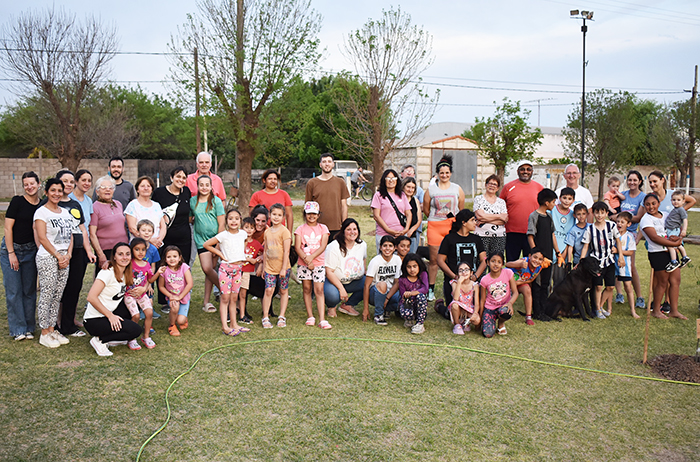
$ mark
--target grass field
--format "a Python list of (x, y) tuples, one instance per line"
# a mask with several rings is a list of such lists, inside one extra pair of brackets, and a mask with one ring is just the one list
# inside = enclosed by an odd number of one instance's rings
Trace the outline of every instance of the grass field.
[[(507, 460), (694, 461), (700, 459), (700, 387), (643, 380), (550, 366), (486, 353), (497, 353), (574, 366), (653, 378), (653, 373), (641, 363), (645, 319), (633, 320), (624, 305), (616, 305), (611, 319), (586, 323), (573, 319), (527, 327), (519, 314), (507, 323), (508, 336), (486, 339), (474, 332), (463, 336), (452, 336), (449, 322), (430, 312), (423, 336), (411, 335), (395, 317), (386, 328), (345, 316), (331, 319), (332, 331), (304, 326), (305, 314), (299, 285), (292, 284), (287, 329), (261, 329), (259, 301), (253, 301), (250, 310), (256, 321), (250, 333), (233, 338), (221, 334), (217, 315), (201, 312), (203, 277), (197, 265), (190, 324), (179, 339), (167, 336), (165, 319), (154, 321), (156, 349), (131, 352), (125, 347), (113, 348), (114, 357), (99, 358), (88, 344), (89, 337), (71, 340), (70, 344), (51, 351), (34, 341), (14, 342), (8, 335), (5, 309), (0, 310), (0, 461), (134, 461), (143, 442), (165, 422), (164, 394), (170, 383), (207, 350), (222, 347), (204, 356), (193, 371), (180, 379), (170, 392), (171, 423), (145, 447), (140, 461), (264, 461)], [(682, 272), (681, 310), (690, 321), (651, 319), (650, 358), (662, 353), (693, 354), (696, 345), (695, 323), (698, 313), (698, 265), (692, 264)], [(350, 215), (358, 218), (372, 253), (374, 238), (365, 234), (374, 227), (366, 208), (352, 207)], [(638, 252), (637, 260), (646, 299), (649, 269), (644, 249)], [(700, 248), (688, 245), (689, 255), (700, 264)], [(700, 230), (700, 214), (692, 213), (691, 229)], [(91, 277), (89, 267), (81, 303), (81, 313)]]

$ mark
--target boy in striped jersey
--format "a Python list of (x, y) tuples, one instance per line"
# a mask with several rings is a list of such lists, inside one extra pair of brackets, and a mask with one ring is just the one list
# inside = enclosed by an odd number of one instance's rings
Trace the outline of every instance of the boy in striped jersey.
[[(608, 213), (608, 205), (600, 201), (593, 204), (591, 208), (594, 218), (593, 226), (588, 226), (582, 240), (584, 244), (581, 256), (594, 256), (600, 261), (601, 275), (594, 278), (596, 307), (598, 319), (606, 319), (606, 314), (610, 315), (612, 307), (612, 301), (615, 278), (616, 267), (615, 263), (617, 250), (622, 248), (619, 232), (614, 222), (607, 221)], [(622, 254), (618, 254), (617, 262), (621, 269), (626, 265)], [(603, 307), (606, 302), (608, 306), (608, 310), (604, 312)], [(605, 292), (603, 295), (603, 284), (605, 284)]]
[(618, 214), (617, 221), (617, 227), (620, 234), (621, 247), (618, 249), (618, 253), (624, 258), (625, 264), (623, 268), (616, 264), (616, 270), (617, 280), (622, 283), (627, 294), (632, 316), (636, 319), (640, 317), (636, 312), (633, 297), (634, 293), (632, 283), (632, 257), (636, 250), (635, 236), (631, 233), (627, 232), (627, 228), (632, 224), (632, 215), (626, 211)]

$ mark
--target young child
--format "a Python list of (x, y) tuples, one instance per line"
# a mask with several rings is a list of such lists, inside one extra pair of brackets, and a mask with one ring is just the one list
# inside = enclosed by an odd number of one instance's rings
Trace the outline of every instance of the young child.
[(577, 265), (581, 257), (581, 251), (583, 247), (582, 239), (588, 225), (587, 218), (588, 214), (588, 210), (585, 204), (580, 203), (575, 205), (573, 210), (576, 223), (570, 230), (566, 237), (565, 242), (566, 246), (565, 253), (565, 262), (568, 264), (573, 261), (573, 265)]
[(617, 176), (613, 176), (609, 178), (607, 183), (608, 187), (608, 191), (604, 195), (604, 203), (609, 206), (609, 214), (616, 214), (621, 212), (621, 200), (625, 200), (626, 196), (622, 194), (619, 190), (621, 182)]
[(414, 253), (407, 253), (403, 259), (401, 266), (401, 275), (398, 279), (398, 284), (393, 284), (386, 298), (391, 299), (398, 290), (399, 297), (399, 312), (401, 316), (405, 321), (404, 326), (411, 327), (411, 332), (415, 334), (421, 334), (425, 332), (424, 322), (427, 316), (427, 310), (428, 302), (427, 297), (429, 290), (429, 286), (427, 269), (421, 257)]
[(509, 268), (503, 268), (504, 258), (503, 254), (498, 253), (490, 255), (488, 259), (489, 273), (484, 276), (479, 283), (479, 312), (482, 322), (482, 333), (487, 338), (491, 338), (497, 332), (501, 335), (506, 335), (505, 321), (511, 318), (513, 314), (513, 305), (518, 296), (518, 290), (513, 273)]
[(381, 238), (380, 243), (380, 254), (375, 256), (367, 266), (363, 296), (364, 301), (363, 320), (369, 319), (369, 303), (375, 307), (374, 314), (374, 320), (375, 324), (383, 326), (388, 325), (385, 316), (385, 311), (393, 311), (398, 308), (399, 300), (399, 294), (395, 291), (391, 297), (388, 297), (400, 269), (402, 263), (400, 257), (394, 254), (395, 247), (393, 237), (386, 235)]
[(541, 251), (536, 246), (530, 249), (529, 256), (518, 260), (506, 263), (507, 268), (514, 270), (514, 278), (518, 292), (516, 292), (516, 299), (519, 292), (523, 294), (525, 309), (526, 325), (535, 325), (532, 318), (533, 306), (533, 290), (532, 285), (546, 264), (551, 266), (551, 261), (545, 259)]
[[(231, 209), (225, 214), (225, 230), (203, 243), (204, 248), (213, 254), (219, 257), (220, 264), (218, 274), (220, 290), (220, 319), (224, 335), (236, 336), (243, 332), (248, 332), (251, 330), (238, 325), (237, 301), (242, 278), (242, 266), (247, 260), (245, 252), (245, 242), (248, 234), (240, 230), (241, 216), (239, 210)], [(230, 318), (230, 329), (228, 324)]]
[[(557, 197), (555, 192), (550, 189), (546, 188), (539, 192), (537, 196), (538, 208), (529, 215), (527, 237), (530, 248), (537, 247), (546, 259), (553, 259), (556, 253), (557, 264), (562, 267), (563, 263), (554, 231), (554, 226), (552, 218), (547, 212), (554, 209)], [(532, 314), (535, 319), (545, 321), (549, 320), (544, 312), (544, 304), (548, 296), (552, 272), (551, 266), (543, 266), (538, 282), (533, 280), (531, 285), (532, 293)]]
[[(152, 290), (150, 286), (163, 272), (165, 268), (160, 268), (154, 275), (152, 265), (145, 261), (146, 250), (148, 244), (143, 238), (133, 238), (130, 245), (132, 257), (133, 285), (129, 287), (124, 297), (124, 301), (132, 317), (132, 321), (138, 322), (140, 317), (139, 312), (139, 306), (144, 314), (144, 332), (142, 341), (147, 348), (151, 349), (156, 346), (155, 342), (150, 338), (150, 330), (152, 325), (153, 315), (153, 308), (151, 296)], [(141, 350), (136, 338), (128, 342), (128, 347), (132, 350)]]
[(617, 225), (620, 236), (621, 248), (618, 249), (618, 253), (624, 258), (625, 266), (621, 268), (616, 262), (616, 273), (617, 281), (623, 285), (627, 294), (632, 316), (635, 318), (639, 318), (636, 312), (634, 300), (634, 294), (632, 282), (632, 258), (636, 250), (636, 240), (634, 234), (627, 231), (633, 219), (632, 215), (628, 212), (619, 212), (617, 219)]
[[(572, 188), (566, 187), (560, 191), (559, 201), (555, 207), (550, 211), (554, 227), (554, 232), (557, 248), (562, 252), (566, 247), (565, 239), (569, 232), (575, 224), (574, 212), (570, 208), (574, 201), (575, 197), (575, 192)], [(567, 272), (565, 265), (554, 265), (552, 269), (552, 284), (555, 285), (566, 277)]]
[(449, 281), (452, 287), (452, 294), (453, 300), (450, 305), (451, 318), (453, 325), (453, 334), (461, 335), (471, 330), (471, 324), (478, 325), (480, 321), (478, 309), (479, 305), (479, 290), (475, 289), (476, 283), (471, 280), (472, 270), (468, 263), (463, 262), (458, 265), (458, 279)]
[(270, 218), (272, 226), (264, 231), (264, 251), (263, 255), (265, 290), (263, 300), (263, 312), (262, 327), (268, 329), (273, 327), (269, 319), (269, 312), (278, 278), (280, 282), (280, 312), (277, 323), (277, 327), (286, 327), (286, 311), (288, 303), (288, 287), (291, 270), (289, 259), (291, 244), (291, 234), (287, 228), (282, 225), (284, 218), (285, 210), (283, 205), (275, 202), (270, 209)]
[(188, 314), (190, 306), (191, 290), (193, 286), (193, 280), (190, 268), (184, 261), (180, 250), (177, 246), (171, 245), (164, 249), (165, 268), (158, 282), (159, 289), (166, 297), (170, 308), (169, 317), (169, 324), (168, 331), (171, 336), (181, 336), (176, 324), (183, 330), (188, 327)]
[[(668, 237), (673, 236), (678, 236), (685, 237), (687, 232), (688, 220), (687, 212), (684, 207), (685, 201), (685, 194), (680, 190), (675, 190), (672, 194), (671, 202), (674, 208), (667, 216), (665, 222), (666, 234)], [(679, 267), (684, 268), (691, 260), (687, 255), (685, 248), (681, 245), (677, 247), (668, 247), (671, 262), (666, 267), (666, 272), (672, 272)], [(679, 263), (677, 256), (676, 249), (682, 258)]]
[[(604, 319), (609, 316), (612, 308), (612, 298), (615, 281), (615, 257), (616, 249), (621, 249), (620, 234), (615, 223), (607, 221), (608, 213), (608, 205), (600, 201), (593, 204), (592, 208), (594, 223), (586, 229), (583, 238), (582, 256), (594, 256), (600, 261), (601, 274), (593, 279), (596, 287), (595, 297), (597, 314), (598, 319)], [(620, 269), (625, 266), (625, 261), (621, 253), (617, 258)], [(608, 303), (608, 311), (603, 310), (604, 303)], [(603, 294), (603, 284), (605, 284), (605, 294)]]
[[(156, 246), (150, 243), (150, 239), (153, 235), (154, 231), (154, 223), (147, 219), (142, 219), (137, 224), (137, 229), (140, 235), (144, 240), (147, 247), (146, 254), (144, 258), (144, 261), (150, 264), (153, 273), (155, 274), (157, 265), (160, 261), (160, 255)], [(155, 310), (153, 310), (153, 319), (160, 319), (160, 314)], [(166, 314), (170, 311), (167, 306), (160, 309)], [(152, 297), (152, 289), (148, 297)], [(151, 329), (151, 333), (152, 335), (155, 331)]]
[(261, 243), (253, 237), (256, 230), (254, 217), (245, 217), (242, 222), (242, 227), (247, 236), (245, 243), (246, 262), (242, 268), (241, 287), (239, 293), (239, 307), (240, 315), (239, 322), (247, 324), (252, 324), (252, 318), (246, 313), (246, 298), (247, 292), (250, 286), (250, 278), (253, 273), (259, 277), (262, 275), (262, 254), (263, 248)]
[(306, 222), (295, 230), (295, 248), (298, 256), (297, 277), (302, 283), (304, 301), (307, 313), (306, 326), (315, 326), (316, 320), (313, 316), (312, 297), (312, 289), (315, 295), (320, 328), (327, 330), (333, 328), (325, 318), (325, 301), (324, 294), (325, 272), (325, 251), (330, 234), (326, 225), (318, 223), (320, 208), (319, 203), (312, 201), (307, 201), (304, 206), (303, 217)]

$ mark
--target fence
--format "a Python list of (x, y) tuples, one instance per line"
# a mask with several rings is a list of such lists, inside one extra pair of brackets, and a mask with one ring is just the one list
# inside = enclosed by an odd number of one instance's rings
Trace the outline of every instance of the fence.
[(160, 159), (146, 160), (140, 159), (138, 162), (138, 176), (150, 176), (156, 183), (157, 187), (169, 184), (171, 171), (176, 167), (180, 166), (184, 167), (188, 174), (190, 174), (196, 171), (196, 160), (190, 160), (168, 159), (164, 160)]

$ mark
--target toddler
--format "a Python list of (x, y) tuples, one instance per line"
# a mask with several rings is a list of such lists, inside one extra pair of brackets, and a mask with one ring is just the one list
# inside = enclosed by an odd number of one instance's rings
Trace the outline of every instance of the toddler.
[[(667, 237), (674, 236), (678, 236), (685, 237), (687, 232), (688, 220), (687, 212), (684, 207), (685, 201), (685, 194), (679, 190), (675, 190), (672, 194), (671, 202), (674, 208), (666, 217), (665, 222), (666, 233)], [(685, 267), (691, 260), (687, 255), (685, 248), (681, 245), (677, 247), (668, 247), (668, 252), (672, 261), (666, 266), (666, 272), (671, 272), (680, 267)], [(680, 253), (682, 259), (678, 260), (676, 252)]]
[(608, 206), (610, 210), (610, 214), (617, 214), (621, 212), (621, 200), (626, 200), (626, 196), (622, 194), (619, 190), (621, 182), (617, 176), (611, 176), (607, 182), (608, 186), (608, 191), (604, 195), (604, 203)]

